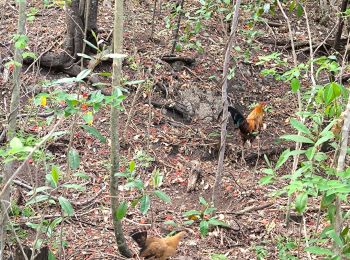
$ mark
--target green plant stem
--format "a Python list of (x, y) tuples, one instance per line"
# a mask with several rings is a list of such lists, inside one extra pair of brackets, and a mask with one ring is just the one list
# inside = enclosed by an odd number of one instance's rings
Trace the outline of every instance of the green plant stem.
[[(112, 216), (115, 236), (119, 252), (126, 257), (132, 257), (132, 254), (127, 246), (122, 227), (122, 223), (116, 216), (117, 210), (120, 204), (119, 199), (118, 184), (119, 178), (115, 174), (119, 172), (120, 158), (119, 128), (119, 109), (112, 104), (111, 111), (111, 150), (111, 160), (110, 183), (111, 204), (112, 210)], [(123, 49), (123, 27), (124, 5), (123, 0), (115, 0), (114, 9), (114, 18), (113, 41), (113, 47), (114, 53), (122, 53)], [(113, 59), (113, 70), (112, 83), (113, 93), (115, 93), (120, 85), (122, 72), (122, 59)]]

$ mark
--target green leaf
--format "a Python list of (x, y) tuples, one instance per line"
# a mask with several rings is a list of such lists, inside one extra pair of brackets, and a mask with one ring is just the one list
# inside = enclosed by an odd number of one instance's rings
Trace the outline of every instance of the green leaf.
[(209, 257), (211, 257), (211, 260), (227, 260), (228, 259), (225, 255), (221, 254), (213, 254)]
[(308, 143), (313, 144), (314, 142), (310, 139), (306, 137), (297, 135), (284, 135), (279, 138), (284, 139), (290, 141), (305, 143)]
[(208, 220), (208, 224), (210, 225), (217, 226), (228, 227), (230, 226), (226, 223), (222, 221), (218, 220), (215, 218), (211, 218)]
[(33, 59), (36, 59), (36, 54), (32, 52), (24, 52), (22, 55), (23, 58), (25, 59), (29, 57)]
[(207, 221), (203, 220), (200, 223), (200, 233), (202, 237), (203, 235), (203, 237), (207, 235), (209, 231), (209, 225)]
[(170, 220), (166, 220), (168, 221), (164, 221), (164, 225), (170, 225), (174, 227), (177, 227), (177, 225), (174, 221)]
[(83, 128), (90, 134), (95, 137), (102, 143), (106, 143), (106, 139), (96, 128), (86, 125), (82, 125), (82, 129)]
[(26, 205), (27, 206), (37, 203), (48, 200), (49, 199), (49, 195), (38, 195), (36, 196), (27, 202)]
[(135, 85), (140, 84), (145, 82), (145, 80), (137, 80), (133, 81), (128, 81), (123, 84), (125, 85)]
[(157, 197), (166, 203), (170, 203), (171, 202), (171, 198), (165, 193), (159, 190), (155, 190), (154, 193)]
[(53, 254), (51, 250), (49, 250), (48, 255), (48, 260), (56, 260), (57, 259), (54, 254)]
[(22, 149), (23, 147), (23, 145), (20, 139), (16, 137), (14, 137), (10, 142), (10, 147), (13, 149)]
[(260, 185), (266, 185), (272, 183), (274, 179), (274, 176), (265, 176), (261, 178), (259, 182)]
[(199, 200), (200, 203), (205, 206), (208, 206), (208, 202), (202, 197), (200, 197)]
[(120, 203), (118, 207), (116, 212), (116, 216), (117, 220), (121, 220), (125, 217), (127, 210), (128, 207), (127, 202), (124, 201)]
[(335, 254), (330, 250), (329, 249), (315, 246), (312, 246), (310, 247), (305, 248), (305, 251), (308, 252), (312, 253), (313, 254), (322, 255), (326, 255), (331, 256)]
[(83, 172), (76, 172), (78, 173), (75, 173), (72, 175), (83, 179), (90, 179), (90, 176), (89, 176)]
[(150, 196), (146, 194), (146, 195), (143, 196), (140, 200), (140, 209), (141, 213), (145, 215), (148, 211), (150, 207)]
[(61, 186), (68, 189), (74, 189), (80, 191), (85, 191), (86, 189), (85, 187), (79, 184), (66, 183)]
[(132, 172), (135, 170), (135, 165), (136, 165), (134, 160), (132, 160), (129, 165), (129, 171)]
[(299, 194), (296, 198), (295, 203), (295, 208), (298, 213), (301, 214), (305, 211), (307, 203), (308, 195), (307, 193), (303, 193)]
[(291, 81), (291, 88), (294, 93), (296, 93), (300, 88), (300, 83), (299, 79), (295, 78), (294, 77)]
[(183, 224), (186, 225), (192, 225), (194, 222), (194, 220), (187, 220), (189, 221), (184, 221)]
[(333, 138), (334, 136), (334, 134), (331, 131), (324, 133), (324, 137), (323, 135), (320, 139), (319, 138), (315, 144), (315, 146), (318, 146), (323, 143)]
[(51, 173), (52, 179), (54, 182), (56, 187), (58, 185), (59, 175), (59, 168), (55, 165), (53, 165), (52, 168)]
[(42, 192), (46, 190), (52, 189), (51, 187), (45, 186), (40, 186), (42, 187), (35, 188), (26, 194), (29, 196), (33, 195), (34, 193), (38, 193)]
[(84, 39), (83, 40), (86, 44), (92, 48), (98, 50), (96, 51), (100, 51), (95, 45), (88, 41)]
[(182, 214), (184, 215), (182, 216), (187, 217), (195, 215), (200, 216), (201, 214), (201, 212), (197, 210), (189, 210), (191, 211), (187, 211)]
[(90, 112), (88, 112), (82, 116), (85, 122), (85, 123), (90, 124), (92, 124), (94, 118), (92, 113)]
[(288, 150), (283, 151), (278, 160), (275, 167), (276, 171), (278, 169), (287, 161), (291, 154), (290, 151), (290, 149), (286, 149)]
[(96, 74), (100, 75), (98, 76), (111, 77), (112, 75), (112, 73), (110, 72), (100, 72)]
[(74, 149), (70, 149), (68, 153), (68, 160), (70, 168), (74, 170), (78, 169), (80, 164), (80, 158), (79, 154), (77, 150), (73, 148)]
[(89, 69), (84, 69), (86, 70), (82, 70), (76, 77), (78, 81), (80, 81), (87, 77), (91, 72), (93, 70)]
[(90, 56), (83, 53), (77, 53), (77, 56), (79, 56), (83, 58), (92, 60), (93, 58)]
[(301, 122), (300, 122), (297, 120), (293, 118), (290, 121), (291, 125), (297, 130), (309, 136), (313, 136), (312, 135), (308, 127), (307, 127)]
[(58, 199), (59, 202), (64, 213), (68, 216), (72, 216), (74, 214), (74, 210), (70, 202), (65, 198), (61, 196)]
[(297, 16), (300, 17), (302, 16), (303, 12), (303, 8), (301, 4), (299, 3), (297, 6)]

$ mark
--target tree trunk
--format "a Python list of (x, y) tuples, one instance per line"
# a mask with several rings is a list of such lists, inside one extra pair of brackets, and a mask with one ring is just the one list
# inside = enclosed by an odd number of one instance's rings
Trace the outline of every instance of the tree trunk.
[[(23, 49), (16, 48), (15, 51), (14, 61), (18, 64), (21, 64), (20, 66), (16, 65), (14, 69), (13, 78), (13, 87), (11, 99), (9, 120), (8, 124), (7, 135), (7, 139), (10, 140), (14, 138), (16, 134), (17, 121), (16, 120), (18, 113), (20, 105), (20, 87), (21, 83), (20, 78), (20, 74), (22, 66), (22, 58)], [(7, 187), (1, 195), (0, 197), (1, 205), (0, 228), (0, 259), (3, 259), (4, 248), (6, 240), (7, 213), (7, 211), (10, 205), (10, 187)], [(17, 33), (19, 35), (25, 34), (26, 12), (26, 0), (18, 1), (19, 5), (19, 13)], [(14, 161), (10, 161), (4, 165), (4, 174), (3, 183), (7, 183), (11, 176), (14, 171)]]
[(227, 76), (229, 69), (230, 61), (231, 57), (230, 54), (233, 46), (234, 38), (238, 22), (239, 10), (241, 0), (236, 0), (236, 4), (232, 3), (235, 7), (234, 17), (233, 17), (231, 25), (231, 34), (229, 38), (225, 54), (225, 58), (223, 68), (223, 79), (222, 92), (223, 114), (223, 120), (221, 126), (221, 140), (219, 156), (218, 165), (212, 196), (212, 202), (215, 207), (217, 195), (220, 186), (222, 175), (225, 150), (226, 139), (227, 131), (228, 107), (227, 92)]
[(335, 39), (334, 44), (334, 49), (339, 51), (341, 38), (342, 33), (344, 24), (344, 18), (342, 17), (342, 13), (346, 11), (348, 3), (348, 0), (343, 0), (341, 6), (340, 14), (339, 15), (338, 28)]
[[(98, 0), (72, 0), (70, 4), (66, 4), (66, 17), (67, 31), (64, 46), (63, 45), (64, 51), (58, 54), (52, 53), (45, 53), (40, 59), (40, 66), (46, 67), (60, 71), (62, 71), (72, 76), (78, 75), (81, 70), (80, 66), (75, 64), (75, 63), (80, 57), (76, 55), (83, 52), (84, 38), (88, 41), (95, 45), (97, 44), (93, 36), (92, 31), (94, 31), (97, 35)], [(84, 51), (87, 53), (94, 51), (96, 51), (89, 47)], [(29, 63), (33, 62), (33, 59), (27, 58), (24, 62)], [(84, 37), (85, 32), (86, 30), (86, 37)]]

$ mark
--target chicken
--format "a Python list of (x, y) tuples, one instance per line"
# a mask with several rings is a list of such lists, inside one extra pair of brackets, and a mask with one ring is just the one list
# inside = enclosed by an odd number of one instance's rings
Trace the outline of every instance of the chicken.
[(257, 104), (247, 117), (244, 116), (237, 108), (230, 106), (228, 107), (228, 111), (229, 111), (233, 120), (233, 122), (236, 128), (239, 128), (243, 143), (242, 150), (242, 155), (241, 159), (244, 160), (244, 145), (249, 139), (249, 141), (253, 141), (256, 137), (263, 125), (264, 108), (266, 105), (265, 101)]
[(140, 248), (140, 252), (139, 257), (145, 257), (145, 259), (150, 259), (165, 260), (172, 256), (176, 253), (177, 246), (186, 233), (186, 231), (182, 231), (171, 237), (162, 238), (154, 237), (147, 237), (147, 231), (140, 231), (131, 233), (131, 237), (136, 241)]

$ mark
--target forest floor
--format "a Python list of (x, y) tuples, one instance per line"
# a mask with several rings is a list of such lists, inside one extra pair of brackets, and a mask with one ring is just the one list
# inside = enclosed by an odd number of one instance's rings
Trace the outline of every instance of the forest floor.
[[(203, 30), (198, 34), (192, 36), (191, 40), (200, 42), (203, 48), (202, 54), (184, 44), (180, 56), (196, 58), (193, 65), (176, 69), (160, 59), (171, 52), (172, 40), (172, 31), (165, 28), (165, 19), (170, 13), (169, 5), (163, 4), (162, 13), (156, 15), (153, 41), (149, 39), (152, 23), (152, 3), (127, 1), (124, 40), (125, 52), (129, 55), (123, 67), (123, 73), (130, 80), (144, 79), (164, 85), (168, 93), (166, 98), (156, 88), (151, 95), (143, 86), (134, 107), (130, 107), (138, 86), (128, 86), (129, 93), (124, 103), (125, 111), (121, 112), (120, 132), (123, 132), (128, 114), (134, 109), (134, 114), (126, 136), (126, 145), (121, 148), (123, 168), (134, 158), (144, 181), (149, 184), (150, 175), (156, 167), (165, 176), (161, 188), (173, 200), (167, 204), (152, 198), (150, 212), (143, 216), (138, 207), (129, 209), (123, 223), (127, 242), (135, 255), (139, 250), (128, 234), (135, 229), (148, 229), (151, 234), (165, 236), (171, 227), (163, 223), (172, 219), (180, 228), (187, 227), (190, 231), (179, 247), (175, 259), (210, 259), (211, 254), (224, 254), (229, 259), (263, 259), (304, 259), (304, 253), (293, 246), (289, 248), (283, 247), (288, 241), (292, 246), (299, 242), (300, 223), (293, 221), (286, 229), (284, 218), (288, 197), (274, 197), (273, 193), (287, 183), (281, 180), (273, 185), (260, 186), (259, 181), (264, 175), (261, 170), (268, 167), (262, 155), (256, 163), (257, 141), (245, 149), (247, 164), (241, 162), (240, 153), (241, 141), (238, 133), (229, 122), (224, 172), (217, 207), (215, 214), (221, 220), (229, 224), (230, 228), (213, 228), (206, 237), (201, 237), (198, 222), (186, 227), (183, 212), (203, 209), (199, 202), (200, 196), (210, 202), (217, 166), (217, 158), (220, 136), (220, 122), (217, 118), (221, 103), (221, 84), (224, 50), (227, 40), (227, 24), (216, 17), (204, 21)], [(261, 76), (260, 71), (265, 68), (279, 66), (272, 63), (257, 65), (258, 57), (277, 51), (292, 67), (293, 61), (289, 43), (288, 28), (281, 14), (266, 17), (274, 26), (259, 22), (251, 29), (247, 23), (252, 20), (252, 4), (243, 3), (233, 55), (237, 69), (229, 85), (229, 95), (231, 104), (240, 104), (247, 115), (255, 102), (266, 101), (268, 105), (264, 120), (266, 127), (260, 135), (260, 150), (274, 163), (287, 144), (277, 140), (281, 135), (292, 132), (288, 119), (295, 113), (297, 101), (288, 84)], [(79, 151), (81, 162), (79, 170), (90, 177), (84, 192), (72, 192), (66, 195), (71, 201), (82, 202), (95, 198), (88, 203), (75, 208), (75, 217), (69, 219), (63, 226), (66, 259), (123, 259), (118, 253), (110, 214), (109, 175), (109, 141), (105, 144), (94, 139), (81, 128), (77, 128), (72, 146)], [(43, 8), (41, 0), (30, 1), (28, 8), (36, 7), (39, 11), (33, 23), (28, 23), (29, 49), (39, 54), (46, 51), (59, 52), (64, 40), (65, 28), (64, 10), (57, 8)], [(22, 105), (20, 113), (28, 113), (33, 107), (34, 88), (44, 81), (66, 77), (66, 75), (33, 66), (24, 66), (22, 77)], [(16, 32), (17, 10), (13, 1), (7, 1), (2, 9), (0, 29), (0, 55), (3, 64), (13, 56), (12, 37)], [(198, 93), (200, 103), (211, 102), (205, 118), (195, 110), (190, 122), (161, 108), (150, 107), (148, 102), (171, 103), (191, 102), (188, 97), (193, 89)], [(59, 165), (64, 173), (66, 166), (66, 153), (70, 136), (66, 135), (50, 143), (47, 148), (51, 163)], [(106, 39), (113, 27), (113, 9), (105, 0), (99, 9), (98, 23), (100, 39)], [(19, 121), (21, 130), (41, 136), (47, 132), (46, 119), (22, 117)], [(21, 182), (34, 186), (32, 175), (37, 174), (40, 185), (44, 185), (45, 172), (43, 163), (32, 162), (20, 177)], [(93, 124), (104, 136), (109, 137), (109, 110), (102, 109), (95, 115)], [(13, 217), (20, 223), (32, 222), (42, 214), (49, 219), (60, 214), (59, 207), (50, 206), (44, 208), (28, 218), (21, 216)], [(311, 12), (309, 16), (313, 36), (316, 42), (330, 32), (336, 21), (329, 21), (327, 27), (317, 24)], [(292, 17), (293, 27), (296, 33), (296, 43), (308, 41), (304, 18)], [(7, 114), (11, 94), (9, 84), (0, 88), (1, 114)], [(306, 213), (307, 232), (314, 232), (317, 210)], [(187, 192), (188, 179), (195, 170), (199, 171), (200, 178), (193, 191)], [(58, 228), (49, 240), (53, 252), (58, 252), (53, 242), (59, 239), (60, 232)], [(124, 190), (122, 194), (129, 202), (136, 197), (137, 193)], [(59, 127), (60, 131), (71, 129), (72, 120), (68, 119)], [(281, 176), (291, 171), (291, 161), (278, 171)], [(198, 3), (185, 3), (185, 11), (194, 11)], [(111, 64), (104, 64), (96, 69), (100, 71), (111, 71)], [(308, 60), (308, 53), (299, 51), (298, 60)], [(78, 183), (83, 181), (70, 175), (65, 181)], [(151, 159), (146, 166), (144, 156), (148, 149)], [(21, 225), (24, 234), (32, 234), (29, 227)], [(73, 85), (67, 84), (59, 87), (75, 90)], [(25, 194), (27, 189), (15, 185), (15, 189), (20, 189)], [(30, 235), (24, 235), (22, 239), (31, 241)], [(152, 119), (148, 125), (150, 111)], [(309, 85), (306, 78), (303, 85)]]

